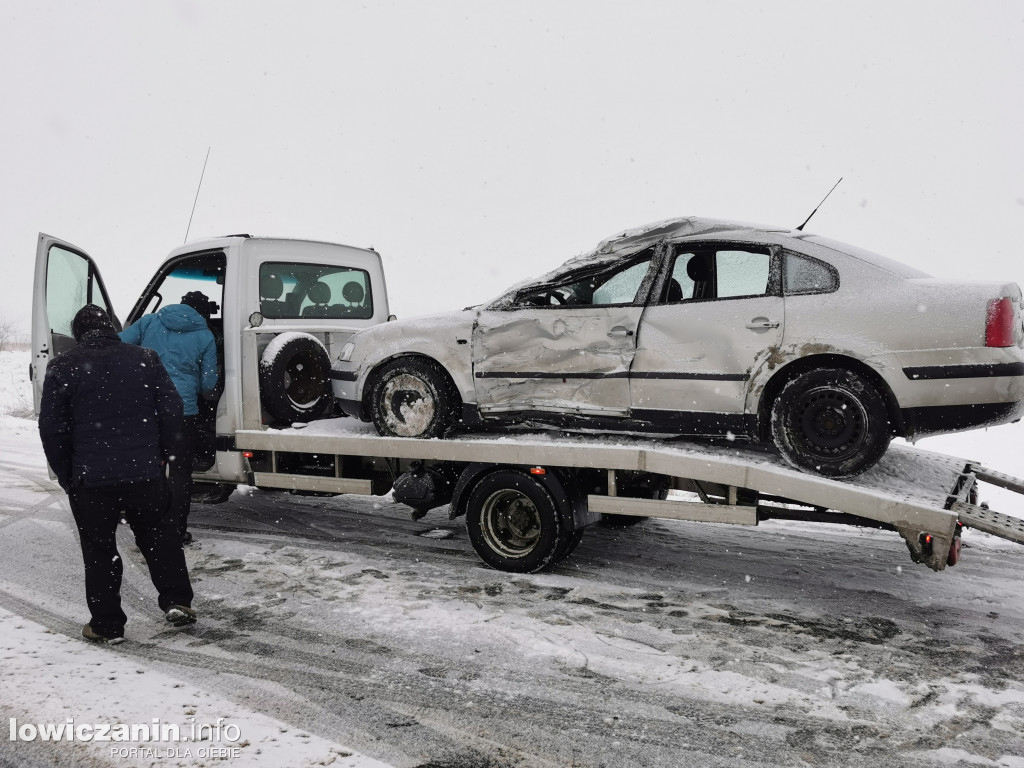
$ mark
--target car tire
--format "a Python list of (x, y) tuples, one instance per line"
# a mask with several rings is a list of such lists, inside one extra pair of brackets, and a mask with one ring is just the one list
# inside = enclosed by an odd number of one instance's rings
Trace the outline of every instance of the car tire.
[(771, 411), (772, 438), (785, 460), (797, 468), (832, 478), (847, 478), (863, 473), (875, 464), (886, 451), (892, 436), (886, 402), (875, 386), (861, 374), (843, 368), (826, 368), (804, 372), (787, 383), (774, 402)]
[(456, 422), (459, 406), (459, 397), (446, 373), (438, 364), (423, 358), (410, 357), (397, 359), (385, 364), (375, 376), (369, 393), (370, 415), (378, 433), (384, 436), (419, 438), (442, 438)]
[(275, 338), (263, 353), (260, 365), (260, 381), (261, 401), (264, 408), (275, 420), (289, 426), (294, 422), (308, 422), (325, 416), (333, 406), (333, 393), (329, 378), (331, 367), (327, 350), (317, 338), (308, 334), (292, 333)]
[(467, 530), (474, 549), (486, 564), (498, 570), (517, 573), (534, 573), (549, 567), (569, 554), (582, 537), (582, 531), (573, 532), (566, 530), (558, 504), (545, 487), (525, 473), (513, 470), (498, 470), (483, 477), (470, 492), (467, 505)]

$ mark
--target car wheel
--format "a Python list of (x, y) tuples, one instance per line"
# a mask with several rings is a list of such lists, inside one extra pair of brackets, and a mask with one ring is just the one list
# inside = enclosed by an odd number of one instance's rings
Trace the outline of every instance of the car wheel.
[(327, 351), (317, 338), (308, 334), (283, 334), (273, 340), (264, 351), (260, 364), (260, 388), (262, 405), (273, 418), (287, 426), (296, 421), (310, 421), (323, 417), (333, 407), (333, 393), (329, 382), (330, 362)]
[(444, 370), (433, 361), (411, 357), (398, 359), (386, 364), (375, 378), (370, 391), (370, 409), (372, 420), (379, 434), (386, 436), (425, 438), (441, 437), (455, 424), (459, 406), (459, 397)]
[(467, 530), (473, 547), (484, 562), (498, 570), (520, 573), (533, 573), (548, 567), (569, 554), (582, 536), (582, 530), (576, 535), (564, 529), (559, 508), (547, 489), (524, 473), (511, 470), (500, 470), (487, 475), (479, 481), (470, 494), (467, 506)]
[(841, 478), (858, 475), (873, 466), (885, 452), (891, 439), (891, 430), (885, 401), (875, 386), (863, 376), (855, 372), (839, 368), (830, 368), (810, 371), (799, 375), (784, 387), (772, 406), (771, 417), (773, 440), (785, 459), (795, 467), (828, 477)]

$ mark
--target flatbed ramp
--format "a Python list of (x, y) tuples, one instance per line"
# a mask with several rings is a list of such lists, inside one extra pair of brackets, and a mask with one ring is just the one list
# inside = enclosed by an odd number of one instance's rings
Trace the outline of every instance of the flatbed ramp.
[[(429, 440), (377, 436), (372, 426), (349, 419), (328, 419), (285, 430), (242, 430), (235, 434), (236, 449), (263, 453), (265, 471), (253, 472), (254, 484), (324, 492), (369, 494), (381, 484), (345, 472), (353, 456), (391, 466), (410, 461), (597, 470), (607, 475), (606, 492), (586, 495), (591, 512), (752, 525), (763, 519), (778, 518), (869, 525), (896, 530), (906, 541), (913, 559), (938, 571), (957, 560), (961, 525), (1024, 544), (1024, 520), (977, 505), (978, 483), (985, 482), (1024, 495), (1024, 481), (985, 468), (968, 460), (894, 444), (876, 467), (853, 479), (833, 480), (791, 469), (777, 454), (760, 446), (737, 442), (713, 443), (541, 432), (467, 435)], [(642, 473), (666, 479), (671, 488), (690, 492), (698, 501), (631, 497), (616, 493), (619, 473)], [(279, 471), (278, 455), (299, 454), (334, 457), (314, 476)]]

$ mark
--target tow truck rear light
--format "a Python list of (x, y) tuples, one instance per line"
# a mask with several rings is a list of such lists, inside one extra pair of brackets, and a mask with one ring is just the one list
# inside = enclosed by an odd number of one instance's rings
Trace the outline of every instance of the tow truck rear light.
[(1014, 340), (1014, 313), (1013, 304), (1009, 296), (1004, 298), (989, 300), (986, 324), (986, 347), (1006, 347), (1013, 346)]
[(546, 475), (546, 469), (539, 466), (534, 467), (530, 468), (529, 473), (535, 475)]

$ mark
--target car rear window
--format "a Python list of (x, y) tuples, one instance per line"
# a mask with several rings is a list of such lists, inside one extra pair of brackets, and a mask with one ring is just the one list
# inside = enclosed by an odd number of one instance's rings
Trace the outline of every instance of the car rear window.
[(815, 235), (806, 237), (807, 241), (820, 245), (857, 259), (905, 278), (927, 278), (932, 276), (929, 274), (895, 260), (846, 243)]

